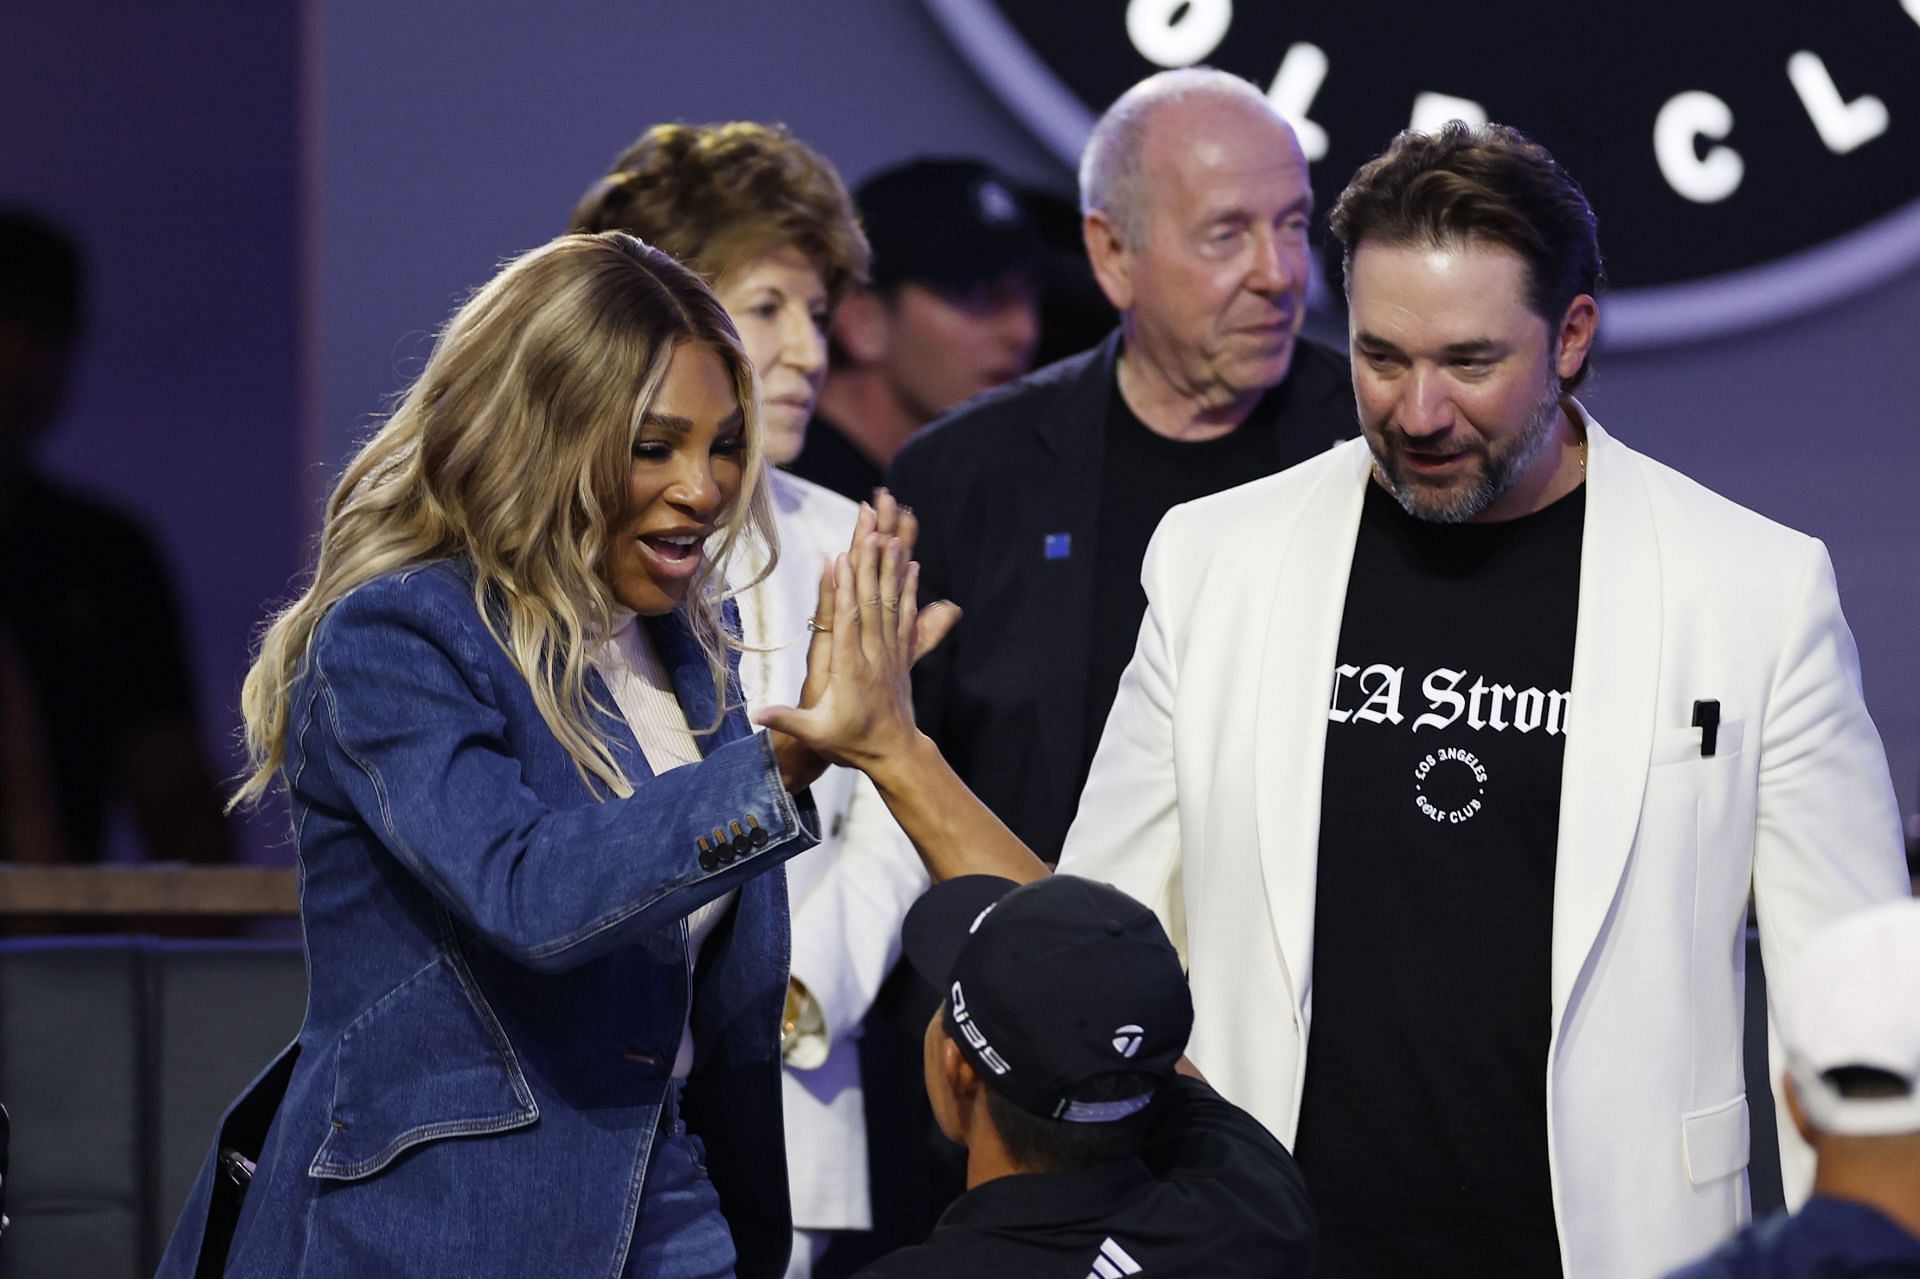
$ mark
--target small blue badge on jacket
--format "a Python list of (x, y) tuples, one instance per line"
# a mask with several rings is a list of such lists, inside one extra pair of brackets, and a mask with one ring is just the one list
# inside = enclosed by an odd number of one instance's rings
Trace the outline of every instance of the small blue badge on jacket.
[(1065, 532), (1048, 534), (1044, 540), (1044, 557), (1048, 560), (1061, 560), (1069, 558), (1071, 554), (1071, 534)]

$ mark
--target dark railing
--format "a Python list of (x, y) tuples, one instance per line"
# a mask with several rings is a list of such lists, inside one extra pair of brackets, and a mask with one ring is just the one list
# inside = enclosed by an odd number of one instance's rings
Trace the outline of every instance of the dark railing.
[(299, 914), (295, 873), (292, 869), (225, 866), (220, 867), (156, 864), (133, 866), (0, 865), (0, 916), (79, 918), (95, 916), (138, 917), (279, 917)]
[(226, 1104), (298, 1029), (304, 1004), (303, 958), (298, 940), (221, 940), (254, 919), (284, 919), (298, 914), (297, 878), (293, 869), (152, 864), (83, 867), (0, 863), (0, 1098), (12, 1111), (12, 1169), (0, 1167), (10, 1224), (0, 1245), (0, 1279), (59, 1274), (134, 1279), (151, 1274)]

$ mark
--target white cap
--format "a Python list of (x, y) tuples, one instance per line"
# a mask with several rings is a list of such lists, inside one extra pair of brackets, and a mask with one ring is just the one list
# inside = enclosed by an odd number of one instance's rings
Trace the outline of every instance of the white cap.
[[(1902, 899), (1852, 913), (1815, 934), (1787, 974), (1778, 995), (1779, 1028), (1801, 1105), (1817, 1131), (1838, 1136), (1877, 1136), (1920, 1133), (1920, 901)], [(1908, 1095), (1881, 1098), (1845, 1097), (1823, 1077), (1826, 1072), (1846, 1067), (1867, 1067), (1904, 1079)]]

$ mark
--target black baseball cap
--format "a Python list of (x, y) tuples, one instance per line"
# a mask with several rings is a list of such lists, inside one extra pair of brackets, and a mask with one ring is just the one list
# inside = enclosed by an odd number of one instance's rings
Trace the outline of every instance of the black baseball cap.
[[(1076, 876), (1056, 875), (1021, 886), (996, 876), (964, 876), (937, 885), (915, 902), (903, 925), (903, 949), (915, 969), (945, 996), (944, 1027), (990, 1087), (1032, 1114), (1072, 1122), (1095, 1123), (1120, 1120), (1145, 1108), (1184, 1052), (1194, 1020), (1191, 997), (1178, 955), (1152, 910), (1114, 887)], [(1096, 1102), (1074, 1100), (1074, 1094), (1094, 1079), (1118, 1074), (1150, 1076), (1155, 1082), (1136, 1096)]]
[(981, 161), (963, 158), (921, 158), (874, 173), (855, 190), (854, 197), (872, 252), (871, 284), (880, 289), (911, 281), (941, 288), (963, 289), (1035, 266), (1043, 251), (1042, 239), (1025, 204), (1011, 181)]

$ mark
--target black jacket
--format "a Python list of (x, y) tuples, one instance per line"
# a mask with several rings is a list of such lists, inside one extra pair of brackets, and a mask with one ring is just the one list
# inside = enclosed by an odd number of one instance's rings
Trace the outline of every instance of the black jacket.
[[(1042, 858), (1057, 860), (1086, 778), (1087, 650), (1092, 622), (1101, 479), (1120, 342), (1117, 331), (1099, 346), (978, 397), (914, 436), (888, 471), (889, 487), (920, 516), (921, 600), (951, 598), (967, 611), (955, 633), (915, 671), (918, 720), (978, 796)], [(1357, 433), (1347, 362), (1323, 346), (1298, 341), (1288, 377), (1254, 411), (1274, 418), (1275, 472)], [(1071, 537), (1071, 555), (1048, 558), (1048, 538)]]
[(1311, 1273), (1317, 1231), (1305, 1184), (1289, 1153), (1257, 1121), (1197, 1080), (1182, 1077), (1165, 1084), (1140, 1155), (1074, 1172), (1016, 1174), (989, 1181), (965, 1193), (947, 1210), (925, 1244), (899, 1251), (860, 1271), (857, 1279), (939, 1279), (986, 1276), (996, 1279), (1076, 1279), (1079, 1275), (1138, 1276), (1142, 1279), (1289, 1279)]

